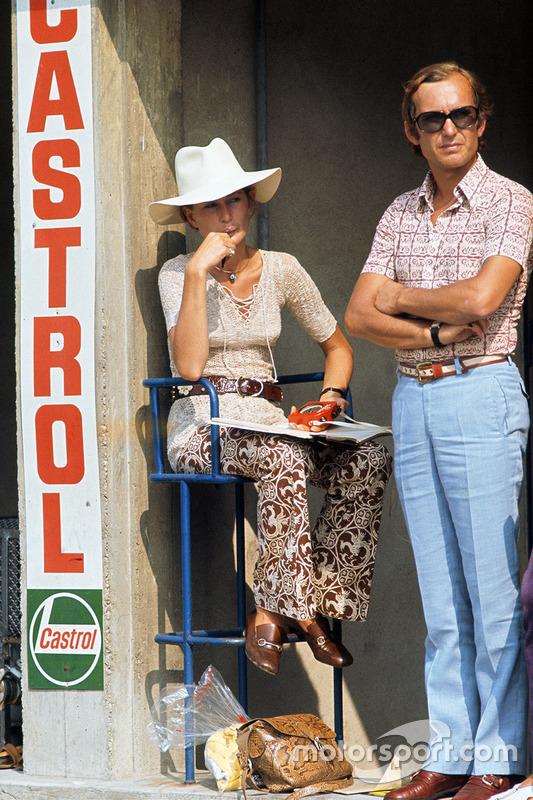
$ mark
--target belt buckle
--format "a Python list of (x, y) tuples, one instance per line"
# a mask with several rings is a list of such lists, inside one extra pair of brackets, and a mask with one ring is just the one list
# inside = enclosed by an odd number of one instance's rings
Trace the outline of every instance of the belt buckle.
[(235, 386), (237, 394), (241, 397), (247, 397), (245, 396), (254, 397), (258, 397), (262, 395), (264, 388), (263, 382), (259, 379), (248, 379), (255, 381), (260, 384), (259, 390), (255, 393), (247, 394), (243, 394), (240, 388), (240, 382), (247, 380), (245, 377), (241, 377), (236, 380)]
[(420, 370), (430, 368), (432, 368), (432, 362), (428, 361), (423, 361), (416, 364), (415, 369), (415, 376), (419, 384), (423, 385), (427, 383), (432, 382), (436, 379), (435, 375), (426, 376), (420, 375)]

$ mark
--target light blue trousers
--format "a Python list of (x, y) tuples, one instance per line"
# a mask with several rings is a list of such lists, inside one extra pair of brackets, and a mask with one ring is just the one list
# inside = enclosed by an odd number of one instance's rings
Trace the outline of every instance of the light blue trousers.
[(519, 594), (519, 566), (516, 546), (519, 518), (518, 508), (523, 474), (523, 459), (529, 422), (528, 406), (519, 372), (512, 361), (483, 366), (420, 386), (414, 378), (399, 375), (393, 399), (393, 423), (396, 481), (414, 553), (427, 630), (425, 676), (429, 717), (432, 733), (426, 769), (448, 774), (524, 774), (526, 753), (527, 688)]

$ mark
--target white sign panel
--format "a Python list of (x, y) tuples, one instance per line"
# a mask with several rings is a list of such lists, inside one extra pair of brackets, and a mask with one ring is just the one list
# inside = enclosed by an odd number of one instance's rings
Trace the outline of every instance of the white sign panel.
[(95, 219), (90, 0), (17, 0), (16, 7), (20, 249), (20, 310), (21, 411), (27, 546), (27, 590), (102, 589), (101, 518), (95, 404), (94, 332), (95, 276)]

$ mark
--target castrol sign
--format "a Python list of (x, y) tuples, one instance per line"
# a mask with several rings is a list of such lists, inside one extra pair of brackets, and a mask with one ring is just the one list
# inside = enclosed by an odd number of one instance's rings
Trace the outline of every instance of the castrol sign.
[(71, 592), (58, 592), (54, 593), (33, 591), (30, 596), (31, 600), (29, 636), (29, 649), (31, 656), (29, 663), (29, 676), (33, 686), (46, 688), (50, 685), (63, 688), (78, 687), (82, 684), (87, 688), (101, 689), (102, 636), (101, 615), (99, 618), (93, 608), (95, 597), (91, 597), (93, 592), (75, 594)]
[(90, 0), (16, 0), (17, 106), (17, 261), (19, 277), (18, 333), (20, 360), (20, 406), (26, 546), (26, 589), (30, 688), (101, 688), (103, 683), (102, 652), (102, 539), (95, 394), (95, 202)]

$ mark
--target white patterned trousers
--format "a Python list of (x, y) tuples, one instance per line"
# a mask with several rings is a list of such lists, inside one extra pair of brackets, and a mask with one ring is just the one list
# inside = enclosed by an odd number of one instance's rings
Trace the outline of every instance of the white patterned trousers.
[[(291, 618), (302, 619), (314, 618), (317, 613), (345, 620), (364, 620), (367, 615), (377, 540), (386, 485), (391, 471), (391, 458), (385, 447), (371, 440), (361, 443), (312, 441), (220, 427), (221, 467), (224, 472), (253, 478), (258, 492), (257, 518), (258, 556), (253, 579), (253, 589), (256, 606)], [(210, 471), (210, 433), (207, 425), (195, 432), (182, 450), (177, 465), (178, 472), (205, 473)], [(307, 495), (308, 482), (325, 490), (325, 498), (314, 527), (310, 528)]]

